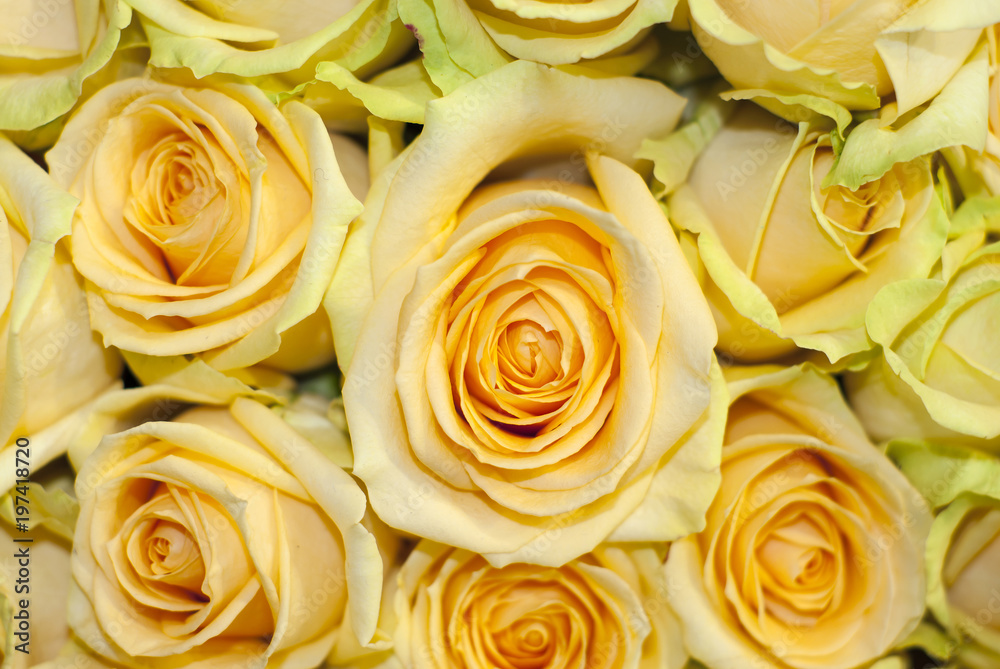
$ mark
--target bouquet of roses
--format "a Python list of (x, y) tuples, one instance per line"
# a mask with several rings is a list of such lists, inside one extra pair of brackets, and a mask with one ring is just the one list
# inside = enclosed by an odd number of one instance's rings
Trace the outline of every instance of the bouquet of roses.
[(0, 618), (2, 667), (469, 669), (1000, 669), (1000, 4), (995, 0), (325, 0), (0, 0)]

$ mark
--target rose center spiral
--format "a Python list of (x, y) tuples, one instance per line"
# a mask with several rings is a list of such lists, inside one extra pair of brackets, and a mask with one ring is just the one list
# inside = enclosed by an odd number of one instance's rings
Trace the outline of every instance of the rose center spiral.
[(552, 381), (560, 374), (560, 363), (562, 356), (562, 339), (559, 333), (545, 329), (537, 323), (529, 321), (519, 321), (506, 326), (500, 339), (499, 354), (499, 363), (501, 371), (510, 382), (536, 387)]

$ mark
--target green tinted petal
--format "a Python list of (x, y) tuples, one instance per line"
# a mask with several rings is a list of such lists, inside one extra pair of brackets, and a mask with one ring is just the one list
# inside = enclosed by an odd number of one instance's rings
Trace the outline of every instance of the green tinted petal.
[(30, 131), (50, 122), (69, 111), (81, 96), (85, 82), (109, 63), (118, 47), (122, 32), (131, 22), (131, 9), (119, 0), (110, 0), (104, 4), (107, 12), (107, 28), (94, 47), (77, 66), (56, 65), (49, 71), (27, 74), (22, 72), (22, 65), (15, 59), (0, 55), (0, 130), (17, 130)]
[(188, 67), (198, 79), (211, 74), (224, 73), (249, 78), (281, 73), (287, 81), (286, 89), (311, 80), (316, 61), (333, 61), (352, 72), (382, 67), (399, 57), (409, 44), (409, 36), (398, 22), (395, 0), (362, 0), (337, 20), (313, 33), (286, 43), (276, 43), (278, 36), (274, 31), (217, 20), (179, 0), (127, 0), (142, 18), (151, 48), (150, 64), (166, 68)]
[(844, 107), (826, 98), (806, 94), (788, 95), (765, 89), (747, 89), (729, 91), (722, 94), (724, 100), (751, 100), (784, 119), (815, 124), (829, 123), (833, 121), (839, 134), (843, 136), (847, 127), (852, 121), (851, 113)]
[(400, 0), (399, 12), (401, 20), (414, 32), (423, 55), (423, 63), (434, 84), (446, 95), (465, 83), (510, 61), (492, 41), (467, 5), (456, 0)]
[[(347, 93), (372, 114), (384, 120), (412, 123), (423, 123), (424, 107), (427, 101), (440, 97), (440, 91), (431, 81), (421, 62), (415, 61), (398, 67), (376, 76), (369, 82), (362, 82), (348, 70), (334, 62), (319, 63), (316, 70), (316, 78), (322, 82), (327, 82)], [(325, 117), (336, 119), (340, 114), (324, 113), (323, 108), (314, 104), (315, 96), (323, 95), (309, 87), (305, 103), (315, 108)]]
[(935, 509), (947, 505), (964, 493), (972, 493), (1000, 500), (1000, 461), (996, 458), (973, 449), (937, 443), (909, 440), (898, 440), (889, 442), (886, 453), (896, 463), (911, 482)]
[(900, 646), (904, 648), (919, 648), (934, 658), (945, 659), (949, 657), (953, 648), (953, 643), (944, 631), (932, 623), (923, 621)]
[(706, 147), (734, 110), (736, 106), (725, 102), (716, 95), (711, 94), (696, 108), (692, 120), (663, 139), (647, 138), (634, 157), (651, 161), (654, 165), (653, 174), (658, 184), (654, 189), (656, 195), (661, 198), (672, 193), (687, 180), (688, 174), (699, 154)]
[(969, 0), (959, 3), (942, 0), (929, 0), (914, 7), (883, 32), (875, 44), (893, 84), (899, 114), (903, 114), (928, 101), (941, 90), (967, 59), (975, 46), (984, 28), (1000, 22), (1000, 5), (990, 0)]
[(964, 145), (979, 151), (983, 149), (987, 133), (988, 81), (989, 65), (986, 44), (982, 43), (929, 106), (896, 127), (884, 127), (881, 119), (870, 119), (863, 122), (850, 132), (842, 152), (838, 156), (833, 168), (824, 180), (823, 186), (844, 185), (852, 190), (883, 175), (895, 164), (905, 162), (945, 147)]
[[(513, 57), (556, 65), (574, 63), (581, 60), (598, 58), (630, 43), (652, 25), (669, 21), (673, 13), (677, 0), (641, 0), (616, 4), (620, 5), (617, 12), (605, 17), (587, 15), (594, 13), (594, 9), (608, 2), (551, 4), (531, 0), (514, 0), (517, 15), (523, 18), (536, 18), (550, 21), (546, 27), (529, 26), (482, 12), (476, 12), (478, 19), (497, 45)], [(592, 22), (597, 24), (593, 30), (584, 33), (579, 27)], [(499, 9), (512, 1), (493, 0), (493, 4)], [(560, 22), (574, 24), (571, 29), (560, 29)], [(541, 7), (542, 13), (526, 11), (528, 7)], [(605, 24), (613, 20), (618, 22), (610, 28), (606, 28)]]
[[(975, 379), (981, 375), (988, 386), (994, 375), (986, 361), (993, 351), (974, 337), (987, 336), (980, 321), (991, 315), (981, 309), (971, 309), (979, 299), (992, 299), (1000, 289), (1000, 270), (988, 259), (1000, 251), (1000, 245), (993, 244), (971, 254), (965, 264), (948, 283), (935, 279), (902, 281), (885, 287), (872, 301), (866, 319), (868, 332), (874, 341), (882, 345), (886, 362), (895, 374), (917, 394), (931, 417), (939, 424), (957, 433), (989, 440), (1000, 436), (1000, 405), (987, 386), (979, 386), (982, 392), (977, 401), (954, 394), (927, 382), (926, 375), (933, 355), (939, 364), (954, 369), (954, 379), (963, 379), (965, 384), (978, 383)], [(952, 321), (959, 318), (972, 319), (965, 322), (951, 333)], [(940, 343), (943, 337), (949, 337), (948, 345)]]

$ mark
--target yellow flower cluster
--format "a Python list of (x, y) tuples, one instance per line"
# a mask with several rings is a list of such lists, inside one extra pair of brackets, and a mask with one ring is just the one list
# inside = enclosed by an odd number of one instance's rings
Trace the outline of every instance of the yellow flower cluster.
[(0, 0), (0, 618), (2, 667), (173, 669), (747, 669), (1000, 669), (1000, 4), (992, 0), (443, 0)]

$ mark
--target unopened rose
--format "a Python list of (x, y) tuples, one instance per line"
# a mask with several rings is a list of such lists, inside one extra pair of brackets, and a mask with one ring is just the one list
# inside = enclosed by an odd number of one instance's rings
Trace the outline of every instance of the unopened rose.
[(121, 39), (121, 34), (131, 21), (131, 10), (118, 0), (25, 0), (3, 3), (3, 25), (0, 29), (0, 130), (32, 131), (68, 112), (82, 95), (85, 86), (103, 83), (101, 72), (113, 57)]
[(909, 280), (885, 287), (875, 298), (866, 317), (871, 338), (880, 345), (882, 354), (863, 370), (845, 377), (849, 399), (869, 434), (877, 440), (910, 437), (964, 443), (982, 448), (996, 449), (1000, 435), (1000, 351), (993, 335), (1000, 302), (1000, 244), (992, 243), (962, 256), (946, 254), (948, 278), (939, 270), (934, 278)]
[(666, 132), (676, 121), (682, 101), (662, 85), (637, 79), (576, 76), (533, 63), (521, 62), (506, 66), (429, 105), (426, 128), (374, 185), (359, 225), (353, 229), (328, 296), (339, 362), (346, 370), (344, 402), (354, 448), (355, 474), (365, 481), (375, 512), (392, 527), (485, 554), (494, 565), (518, 561), (560, 564), (593, 548), (613, 531), (613, 540), (670, 540), (697, 529), (717, 484), (720, 382), (713, 370), (715, 333), (709, 312), (666, 220), (639, 174), (626, 164), (644, 134)]
[(889, 651), (914, 629), (924, 613), (925, 584), (923, 550), (931, 520), (925, 501), (887, 457), (871, 444), (843, 401), (835, 381), (810, 368), (734, 368), (730, 380), (731, 403), (723, 455), (723, 484), (711, 507), (705, 530), (672, 545), (667, 567), (672, 607), (682, 619), (686, 644), (693, 657), (711, 669), (777, 668), (784, 669), (846, 669), (865, 665)]
[(262, 361), (281, 370), (301, 370), (330, 362), (333, 352), (325, 316), (317, 311), (338, 258), (348, 224), (362, 210), (348, 183), (363, 197), (367, 171), (363, 152), (341, 136), (331, 139), (316, 113), (294, 100), (276, 108), (256, 87), (224, 84), (216, 88), (185, 88), (145, 79), (131, 79), (107, 87), (83, 104), (46, 158), (55, 180), (82, 201), (73, 221), (72, 250), (74, 264), (85, 278), (92, 323), (107, 345), (156, 357), (200, 353), (218, 369), (239, 369)]
[[(802, 348), (822, 351), (833, 361), (870, 347), (864, 328), (865, 309), (881, 286), (899, 279), (928, 276), (946, 241), (947, 219), (933, 187), (929, 157), (895, 165), (885, 175), (854, 190), (841, 186), (823, 187), (823, 181), (835, 162), (829, 132), (802, 122), (797, 128), (748, 103), (739, 104), (694, 162), (686, 181), (668, 199), (671, 219), (677, 227), (697, 236), (697, 264), (704, 266), (703, 285), (719, 329), (720, 349), (742, 361), (766, 361)], [(657, 171), (670, 171), (673, 162), (683, 161), (684, 155), (665, 153), (657, 158)]]
[(104, 349), (90, 328), (84, 292), (64, 247), (58, 244), (69, 232), (76, 201), (58, 188), (43, 170), (5, 138), (0, 135), (0, 276), (0, 354), (0, 444), (6, 448), (0, 479), (8, 490), (16, 479), (13, 447), (18, 438), (29, 437), (33, 443), (31, 457), (32, 466), (40, 467), (65, 451), (68, 445), (60, 436), (60, 421), (112, 386), (120, 376), (121, 362), (117, 352)]
[(934, 97), (964, 63), (989, 25), (1000, 20), (1000, 8), (989, 0), (971, 0), (958, 5), (948, 0), (889, 0), (874, 2), (859, 0), (836, 3), (801, 3), (794, 0), (768, 0), (751, 3), (743, 0), (689, 0), (691, 28), (700, 45), (734, 88), (765, 93), (765, 105), (776, 95), (805, 95), (831, 101), (850, 109), (878, 109), (883, 99), (893, 95), (899, 113), (907, 112)]
[(127, 666), (245, 667), (249, 661), (276, 667), (316, 667), (327, 655), (335, 665), (342, 650), (370, 642), (375, 632), (383, 568), (375, 538), (362, 523), (366, 507), (364, 493), (349, 476), (266, 407), (244, 397), (227, 408), (193, 408), (171, 422), (152, 422), (105, 438), (77, 474), (76, 488), (81, 508), (74, 541), (73, 573), (76, 584), (70, 600), (70, 622), (76, 636), (96, 653)]
[(677, 620), (666, 601), (667, 588), (660, 551), (650, 546), (603, 546), (560, 567), (514, 564), (499, 568), (491, 567), (480, 555), (424, 540), (413, 549), (398, 574), (394, 602), (397, 623), (394, 637), (395, 665), (412, 669), (469, 669), (483, 667), (503, 667), (507, 669), (633, 668), (642, 669), (680, 669), (687, 660)]

